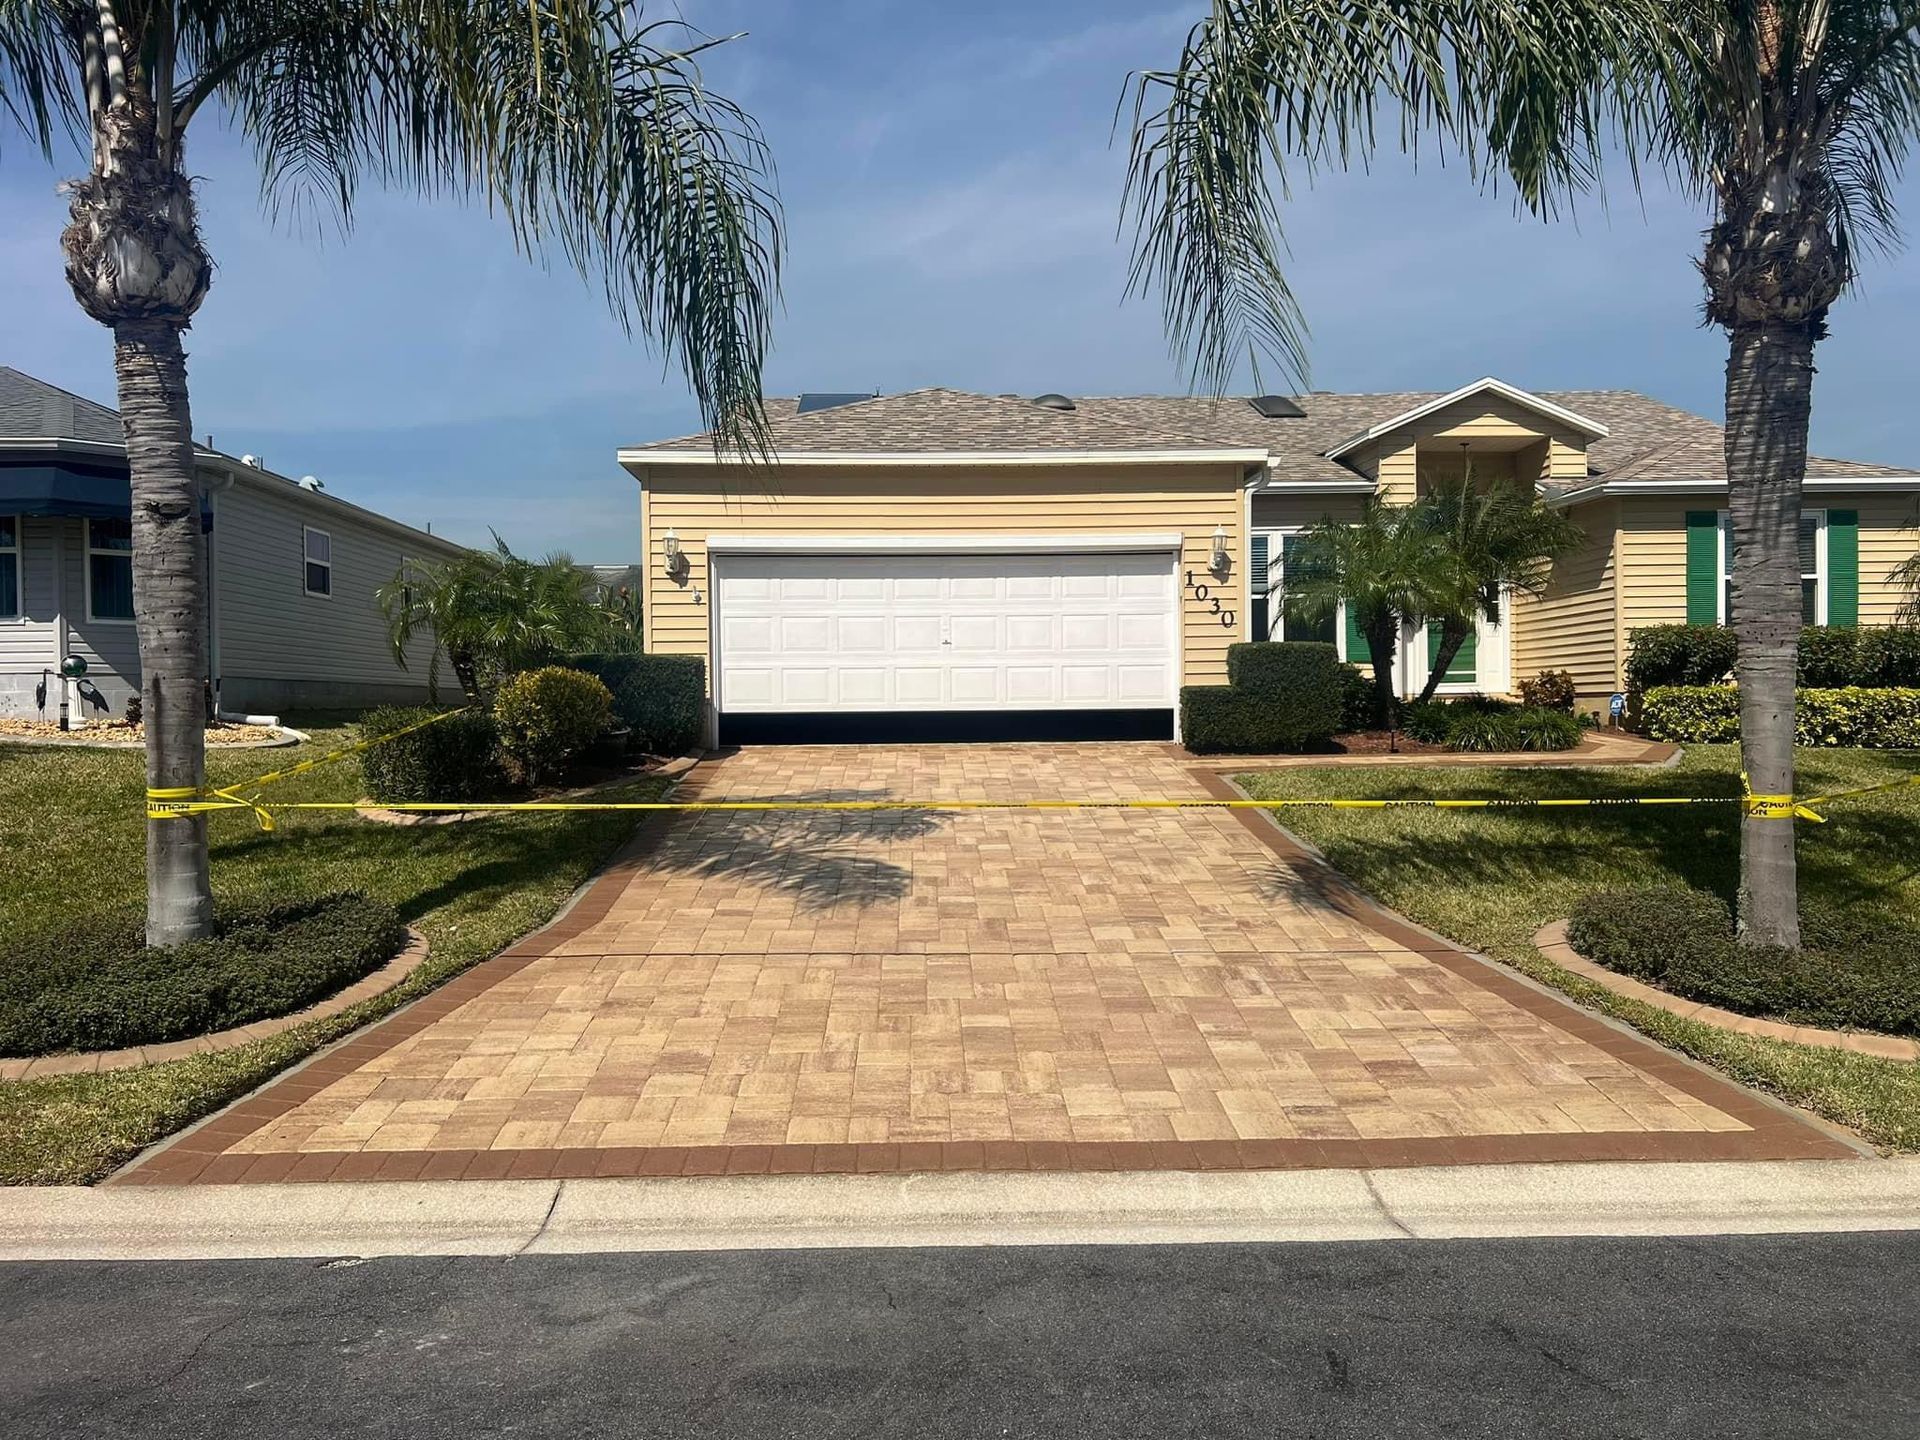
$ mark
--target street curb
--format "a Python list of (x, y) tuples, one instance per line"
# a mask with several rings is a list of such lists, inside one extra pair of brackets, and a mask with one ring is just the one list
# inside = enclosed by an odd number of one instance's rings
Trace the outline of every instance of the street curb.
[(1920, 1158), (1885, 1160), (1519, 1165), (1380, 1170), (746, 1177), (597, 1180), (28, 1189), (0, 1192), (0, 1260), (156, 1260), (405, 1255), (493, 1255), (825, 1248), (1308, 1242), (1574, 1236), (1666, 1236), (1920, 1229)]

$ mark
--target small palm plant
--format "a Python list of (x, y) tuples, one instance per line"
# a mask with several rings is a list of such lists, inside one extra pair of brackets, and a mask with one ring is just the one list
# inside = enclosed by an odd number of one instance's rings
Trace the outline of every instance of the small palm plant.
[(1502, 478), (1479, 483), (1470, 460), (1459, 474), (1432, 479), (1421, 508), (1440, 542), (1440, 557), (1422, 604), (1428, 620), (1438, 626), (1438, 643), (1430, 647), (1430, 670), (1417, 701), (1431, 700), (1466, 640), (1480, 621), (1496, 622), (1501, 618), (1501, 606), (1514, 594), (1538, 595), (1548, 584), (1552, 561), (1580, 542), (1584, 533), (1577, 524)]
[(1396, 701), (1393, 671), (1402, 623), (1424, 619), (1431, 595), (1444, 586), (1451, 564), (1425, 506), (1397, 506), (1376, 502), (1368, 504), (1357, 522), (1324, 520), (1303, 535), (1285, 585), (1287, 606), (1307, 620), (1326, 620), (1344, 607), (1350, 630), (1365, 638), (1373, 680), (1372, 721), (1383, 729), (1393, 722)]
[(389, 639), (396, 662), (406, 669), (415, 637), (427, 632), (435, 642), (427, 674), (430, 695), (437, 700), (441, 658), (443, 654), (469, 703), (510, 674), (557, 663), (572, 652), (620, 647), (623, 637), (614, 619), (598, 604), (598, 581), (564, 554), (552, 554), (539, 563), (519, 557), (496, 534), (492, 551), (475, 551), (438, 565), (410, 561), (375, 593), (389, 626)]

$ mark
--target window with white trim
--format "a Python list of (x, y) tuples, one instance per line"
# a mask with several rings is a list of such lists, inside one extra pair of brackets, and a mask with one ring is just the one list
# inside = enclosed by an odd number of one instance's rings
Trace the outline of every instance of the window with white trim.
[(90, 622), (125, 623), (134, 620), (131, 520), (118, 518), (91, 518), (86, 520), (87, 616)]
[(1255, 609), (1257, 613), (1265, 612), (1268, 634), (1253, 637), (1266, 640), (1312, 641), (1339, 644), (1344, 654), (1344, 602), (1334, 614), (1311, 620), (1286, 603), (1286, 583), (1289, 560), (1297, 560), (1292, 554), (1301, 542), (1305, 532), (1297, 529), (1276, 529), (1264, 532), (1267, 546), (1266, 605)]
[[(1802, 624), (1808, 626), (1828, 625), (1830, 582), (1827, 513), (1824, 509), (1802, 510), (1798, 536), (1798, 566), (1800, 574)], [(1729, 511), (1721, 510), (1719, 514), (1719, 559), (1718, 624), (1731, 624), (1732, 603), (1731, 596), (1732, 531)]]
[(21, 523), (18, 516), (0, 516), (0, 620), (12, 620), (22, 616)]
[(330, 533), (313, 527), (303, 527), (303, 590), (306, 595), (329, 598), (332, 594), (332, 562)]

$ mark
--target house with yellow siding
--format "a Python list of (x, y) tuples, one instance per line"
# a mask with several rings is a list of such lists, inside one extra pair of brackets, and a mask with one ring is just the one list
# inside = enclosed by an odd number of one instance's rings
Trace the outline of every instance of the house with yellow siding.
[[(697, 435), (621, 449), (619, 462), (639, 483), (647, 648), (707, 659), (714, 738), (723, 743), (808, 739), (1173, 738), (1180, 686), (1224, 682), (1228, 645), (1254, 639), (1320, 639), (1359, 664), (1366, 643), (1342, 615), (1312, 622), (1287, 606), (1287, 573), (1300, 535), (1321, 519), (1354, 517), (1368, 501), (1410, 502), (1438, 477), (1468, 465), (1481, 482), (1528, 487), (1581, 523), (1586, 541), (1556, 563), (1540, 596), (1516, 596), (1457, 656), (1441, 692), (1503, 694), (1546, 668), (1572, 672), (1584, 706), (1599, 710), (1623, 683), (1628, 634), (1642, 625), (1725, 621), (1727, 481), (1719, 425), (1631, 391), (1530, 392), (1489, 377), (1448, 392), (1237, 397), (990, 395), (935, 388), (892, 395), (808, 395), (770, 402), (772, 455), (748, 462)], [(1916, 548), (1920, 474), (1882, 465), (1809, 457), (1802, 539), (1804, 609), (1810, 624), (1887, 624), (1902, 600), (1888, 573)], [(1408, 624), (1395, 662), (1402, 693), (1417, 691), (1428, 667), (1426, 627)]]

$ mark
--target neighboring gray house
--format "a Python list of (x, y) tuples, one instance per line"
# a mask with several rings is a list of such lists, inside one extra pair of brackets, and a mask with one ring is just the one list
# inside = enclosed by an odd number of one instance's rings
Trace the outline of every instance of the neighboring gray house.
[[(421, 639), (404, 670), (394, 662), (374, 592), (408, 559), (433, 562), (462, 553), (461, 547), (230, 455), (195, 447), (203, 488), (203, 524), (209, 537), (210, 663), (221, 709), (244, 713), (425, 699), (430, 643)], [(140, 681), (132, 608), (130, 504), (123, 433), (118, 412), (0, 365), (0, 713), (34, 716), (36, 685), (70, 653), (80, 656), (117, 717)], [(48, 685), (47, 718), (57, 709), (58, 686)]]

